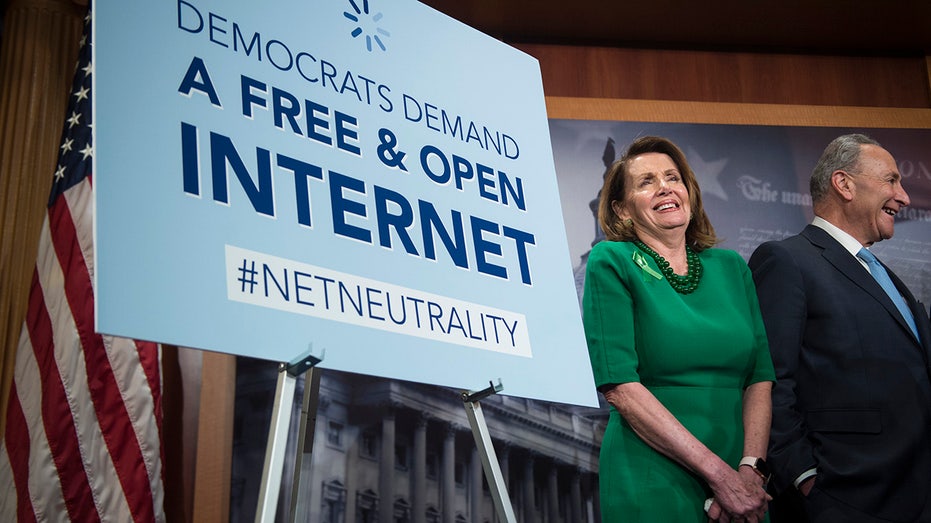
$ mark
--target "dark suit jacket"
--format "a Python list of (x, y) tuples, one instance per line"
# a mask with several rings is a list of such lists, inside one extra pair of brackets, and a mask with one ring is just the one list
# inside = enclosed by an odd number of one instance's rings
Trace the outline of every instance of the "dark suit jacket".
[(917, 340), (890, 299), (858, 260), (822, 229), (809, 225), (797, 236), (761, 245), (750, 259), (777, 377), (773, 392), (773, 421), (768, 459), (774, 470), (774, 488), (791, 490), (793, 480), (809, 468), (817, 467), (816, 491), (852, 509), (894, 521), (916, 521), (931, 493), (931, 381), (929, 377), (929, 354), (931, 350), (931, 327), (924, 308), (890, 270), (890, 275), (912, 310), (922, 342)]

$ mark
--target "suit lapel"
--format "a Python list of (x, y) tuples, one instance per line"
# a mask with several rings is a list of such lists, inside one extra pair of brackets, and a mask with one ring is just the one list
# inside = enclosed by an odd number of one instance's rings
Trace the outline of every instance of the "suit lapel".
[(906, 286), (895, 273), (883, 264), (896, 287), (903, 296), (913, 316), (920, 338), (922, 347), (926, 353), (931, 353), (931, 323), (924, 321), (925, 315), (925, 310), (924, 305), (917, 301)]
[(931, 322), (922, 320), (924, 317), (925, 307), (922, 303), (915, 301), (909, 303), (913, 314), (916, 319), (916, 323), (924, 350), (925, 353), (931, 355)]
[[(861, 265), (854, 256), (824, 230), (816, 226), (809, 225), (800, 233), (813, 244), (822, 250), (822, 256), (839, 271), (879, 302), (910, 336), (919, 345), (927, 344), (928, 340), (924, 339), (924, 333), (920, 332), (923, 336), (923, 343), (919, 344), (907, 323), (898, 309), (886, 293), (871, 275), (868, 270)], [(905, 297), (910, 309), (914, 312), (916, 303), (907, 288), (892, 271), (887, 268), (888, 273), (896, 286)], [(929, 349), (922, 347), (924, 354)]]

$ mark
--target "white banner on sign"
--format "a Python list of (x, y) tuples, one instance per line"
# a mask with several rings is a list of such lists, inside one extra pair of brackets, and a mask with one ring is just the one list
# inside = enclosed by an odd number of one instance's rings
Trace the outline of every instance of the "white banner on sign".
[(527, 357), (532, 356), (525, 316), (520, 314), (347, 274), (228, 245), (226, 249), (227, 286), (229, 299), (254, 305), (413, 336), (480, 349)]

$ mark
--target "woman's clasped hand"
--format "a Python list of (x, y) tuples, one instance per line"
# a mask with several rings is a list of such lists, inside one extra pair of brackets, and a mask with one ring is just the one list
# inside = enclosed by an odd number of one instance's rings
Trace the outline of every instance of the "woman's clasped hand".
[(740, 467), (737, 471), (730, 469), (723, 471), (721, 480), (709, 484), (715, 495), (710, 501), (706, 510), (709, 520), (714, 522), (729, 523), (741, 522), (754, 523), (764, 521), (765, 515), (771, 496), (766, 492), (764, 482), (758, 474), (748, 467)]

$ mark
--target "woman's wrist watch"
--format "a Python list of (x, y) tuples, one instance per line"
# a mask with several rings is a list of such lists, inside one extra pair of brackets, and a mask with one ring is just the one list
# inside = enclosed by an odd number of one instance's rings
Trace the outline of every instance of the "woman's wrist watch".
[(763, 458), (750, 456), (745, 456), (739, 461), (739, 466), (748, 466), (758, 474), (763, 480), (765, 486), (767, 485), (771, 477), (771, 471), (769, 466)]

